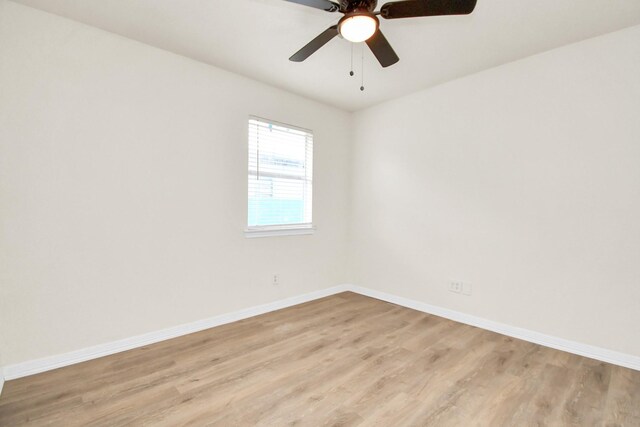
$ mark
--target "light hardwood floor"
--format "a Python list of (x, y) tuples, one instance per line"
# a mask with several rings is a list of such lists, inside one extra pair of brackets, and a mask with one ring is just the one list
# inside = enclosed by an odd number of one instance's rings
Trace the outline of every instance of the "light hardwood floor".
[(130, 351), (33, 376), (7, 382), (0, 398), (0, 425), (117, 426), (124, 425), (307, 426), (543, 426), (640, 426), (640, 372), (557, 351), (352, 293), (345, 293)]

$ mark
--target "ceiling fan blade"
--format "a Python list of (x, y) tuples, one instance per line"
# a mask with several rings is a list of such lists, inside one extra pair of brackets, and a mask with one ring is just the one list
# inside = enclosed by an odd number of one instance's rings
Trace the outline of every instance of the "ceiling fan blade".
[(330, 12), (334, 12), (339, 10), (339, 5), (328, 0), (284, 0), (286, 1), (319, 9), (324, 10)]
[(470, 14), (476, 6), (477, 0), (408, 0), (406, 1), (391, 2), (383, 5), (380, 11), (380, 15), (386, 19), (393, 19), (415, 17), (451, 15), (461, 15)]
[(338, 28), (336, 24), (323, 32), (288, 59), (291, 61), (298, 62), (302, 62), (314, 53), (332, 39), (338, 35)]
[(370, 49), (383, 67), (387, 67), (394, 64), (399, 61), (399, 58), (381, 31), (379, 29), (373, 36), (366, 41), (366, 42)]

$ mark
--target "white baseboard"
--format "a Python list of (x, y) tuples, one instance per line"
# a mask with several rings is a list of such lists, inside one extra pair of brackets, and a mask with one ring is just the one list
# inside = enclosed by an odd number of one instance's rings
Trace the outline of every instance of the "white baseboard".
[(459, 322), (530, 342), (563, 351), (617, 365), (640, 371), (640, 357), (573, 341), (493, 321), (479, 317), (410, 299), (354, 285), (347, 285), (348, 289), (354, 292), (416, 310), (435, 315)]
[(10, 365), (4, 367), (4, 379), (11, 380), (27, 376), (82, 362), (113, 354), (196, 332), (288, 307), (321, 298), (348, 290), (346, 285), (337, 286), (245, 309), (230, 313), (220, 315), (194, 322), (115, 341), (86, 348), (66, 353)]
[(512, 326), (414, 300), (354, 285), (345, 284), (265, 304), (158, 331), (153, 332), (66, 353), (6, 366), (4, 368), (4, 379), (0, 376), (0, 392), (4, 380), (10, 380), (51, 370), (151, 344), (266, 313), (346, 291), (350, 291), (374, 298), (495, 332), (552, 348), (610, 363), (640, 371), (640, 357), (614, 351), (547, 335), (533, 331)]
[(1, 395), (5, 380), (3, 374), (3, 370), (0, 366), (0, 395)]

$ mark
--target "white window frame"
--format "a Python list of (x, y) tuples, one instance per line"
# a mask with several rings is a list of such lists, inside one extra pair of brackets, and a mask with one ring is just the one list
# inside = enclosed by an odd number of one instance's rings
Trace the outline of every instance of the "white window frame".
[[(281, 236), (304, 235), (309, 235), (314, 233), (316, 228), (311, 221), (310, 223), (269, 225), (259, 226), (251, 226), (247, 225), (245, 229), (245, 237), (250, 238)], [(265, 123), (271, 124), (289, 129), (297, 130), (311, 135), (311, 170), (313, 171), (313, 134), (311, 130), (272, 120), (252, 115), (248, 117), (247, 126), (247, 138), (246, 138), (248, 150), (250, 150), (249, 129), (252, 120), (256, 120)], [(311, 194), (309, 207), (311, 216), (313, 222), (313, 194)], [(247, 208), (245, 211), (247, 214), (245, 225), (249, 223), (248, 212), (248, 192), (247, 194)], [(311, 184), (311, 193), (313, 193), (313, 173), (310, 180)], [(250, 170), (248, 169), (247, 179), (249, 180)], [(248, 162), (250, 157), (250, 151), (247, 155)], [(249, 181), (245, 188), (249, 189)]]

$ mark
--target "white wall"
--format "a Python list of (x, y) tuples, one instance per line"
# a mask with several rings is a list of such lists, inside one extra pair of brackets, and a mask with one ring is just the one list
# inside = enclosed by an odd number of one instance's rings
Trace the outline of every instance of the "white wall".
[[(357, 284), (555, 336), (640, 356), (640, 27), (634, 27), (483, 72), (357, 113), (355, 125), (352, 226), (353, 246), (352, 280)], [(468, 281), (473, 285), (473, 296), (466, 297), (446, 291), (449, 279)]]
[[(338, 110), (167, 52), (26, 7), (0, 0), (0, 323), (4, 333), (3, 362), (7, 365), (74, 350), (336, 285), (344, 280), (348, 197), (346, 187), (351, 115)], [(315, 235), (254, 239), (245, 239), (246, 205), (247, 119), (252, 114), (314, 130), (314, 221), (318, 229)], [(271, 274), (280, 273), (280, 287), (271, 286)]]

